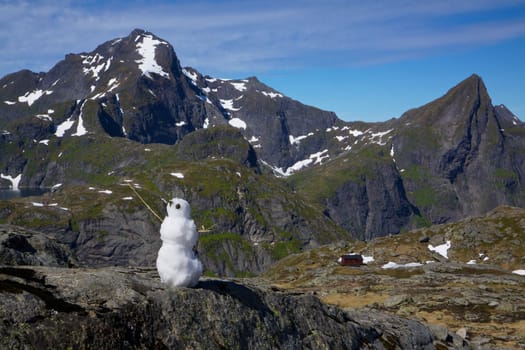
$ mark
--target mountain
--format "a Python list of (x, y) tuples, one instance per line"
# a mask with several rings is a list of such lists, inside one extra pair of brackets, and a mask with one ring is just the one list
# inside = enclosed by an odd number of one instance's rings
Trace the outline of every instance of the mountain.
[(481, 214), (501, 204), (523, 206), (524, 126), (505, 106), (493, 106), (481, 78), (473, 74), (442, 97), (426, 105), (406, 112), (402, 117), (381, 123), (343, 122), (334, 114), (293, 100), (252, 77), (238, 80), (219, 79), (201, 74), (195, 68), (181, 66), (172, 45), (151, 33), (137, 29), (127, 36), (108, 41), (91, 52), (67, 55), (48, 72), (36, 73), (25, 70), (0, 78), (0, 187), (38, 187), (52, 190), (43, 196), (0, 201), (0, 223), (23, 226), (52, 236), (71, 250), (79, 266), (153, 265), (159, 245), (157, 216), (163, 218), (166, 200), (175, 196), (184, 197), (192, 204), (194, 218), (202, 233), (198, 249), (209, 275), (243, 276), (260, 273), (286, 255), (341, 240), (365, 239), (395, 234), (417, 227), (454, 221), (470, 215)]
[[(340, 122), (335, 114), (304, 105), (277, 92), (253, 78), (242, 80), (229, 80), (204, 77), (192, 68), (182, 68), (171, 45), (151, 33), (135, 29), (129, 36), (104, 43), (89, 53), (67, 55), (47, 73), (35, 73), (23, 71), (8, 75), (0, 80), (0, 99), (3, 103), (1, 125), (4, 136), (16, 130), (17, 134), (26, 139), (41, 141), (54, 135), (58, 137), (79, 136), (89, 133), (105, 133), (113, 137), (124, 137), (146, 144), (152, 143), (175, 144), (194, 130), (228, 124), (241, 130), (246, 139), (257, 149), (266, 163), (277, 169), (285, 169), (314, 153), (325, 145), (321, 132), (306, 143), (299, 141), (304, 137), (330, 127)], [(27, 183), (24, 178), (21, 184), (34, 186), (40, 183)]]
[(524, 207), (525, 199), (521, 185), (525, 179), (525, 165), (523, 158), (525, 147), (525, 129), (523, 123), (503, 106), (493, 106), (484, 84), (479, 76), (473, 75), (447, 92), (444, 96), (421, 107), (406, 112), (399, 118), (372, 126), (368, 125), (345, 130), (341, 129), (334, 131), (337, 138), (346, 140), (352, 149), (337, 158), (318, 167), (293, 176), (291, 180), (301, 193), (324, 206), (328, 215), (342, 226), (364, 239), (398, 233), (402, 230), (412, 227), (450, 222), (469, 216), (482, 214), (502, 204)]

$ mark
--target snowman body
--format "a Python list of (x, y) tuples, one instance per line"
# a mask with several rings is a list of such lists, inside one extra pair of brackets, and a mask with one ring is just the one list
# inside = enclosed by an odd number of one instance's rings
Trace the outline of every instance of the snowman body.
[(196, 256), (193, 249), (198, 239), (198, 235), (194, 221), (191, 218), (191, 210), (189, 204), (184, 199), (174, 198), (167, 204), (167, 215), (161, 224), (160, 233), (162, 244), (159, 250), (156, 265), (161, 281), (171, 287), (192, 287), (196, 285), (203, 272), (202, 264)]

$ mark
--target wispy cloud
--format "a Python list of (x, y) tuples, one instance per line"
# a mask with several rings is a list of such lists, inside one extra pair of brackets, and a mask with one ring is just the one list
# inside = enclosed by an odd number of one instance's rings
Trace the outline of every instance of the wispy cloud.
[(462, 50), (525, 36), (525, 1), (499, 0), (452, 1), (389, 1), (385, 0), (369, 1), (336, 0), (318, 1), (291, 0), (284, 2), (275, 0), (257, 1), (226, 0), (222, 1), (166, 1), (162, 2), (116, 1), (90, 1), (79, 4), (74, 1), (43, 1), (0, 1), (0, 76), (18, 69), (47, 70), (67, 53), (89, 51), (99, 44), (115, 37), (127, 35), (134, 28), (143, 28), (151, 31), (172, 43), (183, 64), (194, 66), (204, 73), (215, 74), (257, 73), (274, 69), (299, 68), (315, 65), (368, 65), (455, 50)]

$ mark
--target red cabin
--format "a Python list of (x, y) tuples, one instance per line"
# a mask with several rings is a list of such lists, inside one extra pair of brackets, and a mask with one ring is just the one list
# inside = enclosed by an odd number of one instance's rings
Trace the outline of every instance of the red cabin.
[(359, 266), (363, 265), (363, 258), (361, 254), (344, 254), (346, 255), (342, 255), (338, 260), (338, 263), (343, 266)]

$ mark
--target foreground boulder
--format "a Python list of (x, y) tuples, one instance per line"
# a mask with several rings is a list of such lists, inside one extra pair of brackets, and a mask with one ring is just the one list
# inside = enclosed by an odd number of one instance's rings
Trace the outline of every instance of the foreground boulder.
[(377, 312), (365, 313), (344, 312), (340, 309), (323, 304), (313, 295), (290, 295), (263, 285), (256, 285), (258, 280), (250, 280), (245, 284), (235, 281), (204, 279), (193, 289), (167, 289), (160, 283), (155, 270), (134, 268), (74, 269), (39, 267), (0, 267), (0, 319), (0, 348), (17, 348), (40, 349), (57, 348), (92, 349), (273, 349), (361, 349), (417, 349), (450, 348), (454, 345), (439, 341), (427, 326), (419, 322)]

